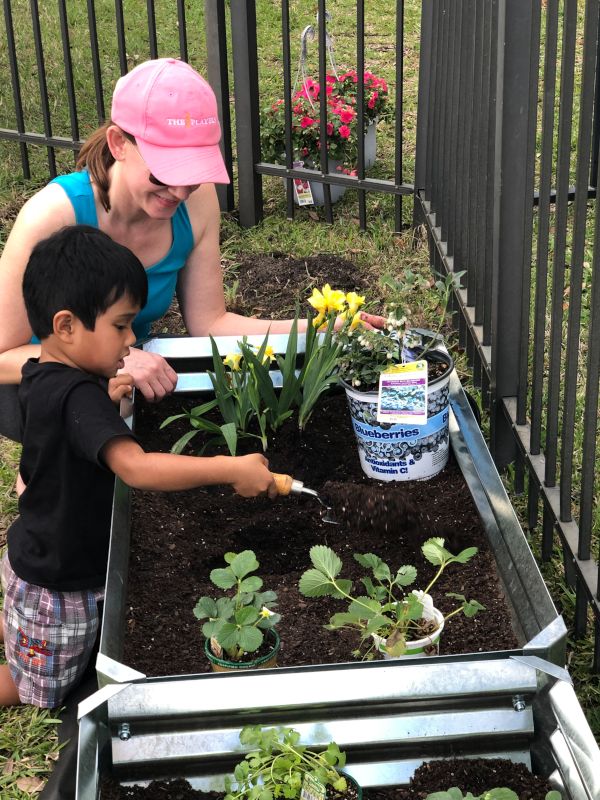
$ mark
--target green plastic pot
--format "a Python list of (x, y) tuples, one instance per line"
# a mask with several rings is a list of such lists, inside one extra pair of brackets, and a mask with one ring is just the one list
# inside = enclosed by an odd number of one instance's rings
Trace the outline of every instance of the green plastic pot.
[(267, 669), (277, 666), (277, 657), (280, 646), (280, 638), (277, 632), (272, 628), (265, 631), (265, 639), (268, 638), (272, 640), (272, 645), (271, 649), (267, 654), (249, 661), (232, 661), (218, 657), (212, 652), (210, 645), (210, 640), (205, 639), (204, 649), (207, 657), (211, 663), (212, 670), (216, 672), (234, 672), (243, 670), (260, 669)]

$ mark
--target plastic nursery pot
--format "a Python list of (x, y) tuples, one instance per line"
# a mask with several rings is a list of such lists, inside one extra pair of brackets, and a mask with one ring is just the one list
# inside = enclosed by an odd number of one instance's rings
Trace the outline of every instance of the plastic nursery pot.
[(378, 650), (383, 656), (384, 659), (394, 659), (412, 656), (430, 656), (437, 655), (439, 650), (439, 642), (444, 626), (444, 617), (441, 611), (434, 607), (433, 610), (434, 619), (438, 625), (437, 629), (431, 634), (422, 638), (407, 642), (407, 650), (400, 656), (390, 656), (385, 649), (386, 639), (375, 634), (371, 634)]
[(424, 426), (411, 423), (378, 423), (377, 418), (377, 391), (361, 392), (344, 382), (353, 428), (356, 436), (361, 466), (367, 476), (381, 481), (424, 480), (435, 476), (446, 466), (449, 453), (448, 409), (449, 397), (449, 379), (454, 366), (452, 357), (445, 351), (431, 349), (424, 355), (427, 363), (443, 363), (447, 368), (443, 373), (428, 382), (427, 399), (428, 420)]
[[(345, 770), (339, 770), (339, 774), (344, 776), (346, 778), (348, 785), (348, 790), (350, 790), (350, 794), (352, 794), (351, 790), (353, 789), (356, 794), (356, 800), (362, 800), (363, 793), (362, 791), (362, 787), (353, 776), (349, 775)], [(329, 789), (332, 792), (331, 796), (338, 797), (346, 797), (349, 792), (343, 795), (336, 792), (329, 787), (328, 788), (328, 792), (326, 796), (326, 800), (330, 797)]]
[[(369, 169), (374, 165), (376, 158), (376, 120), (371, 120), (367, 126), (364, 139), (364, 163), (365, 169)], [(316, 181), (309, 181), (313, 199), (313, 206), (320, 207), (325, 204), (324, 197), (324, 185)], [(346, 188), (335, 184), (330, 187), (331, 202), (335, 203), (346, 193)], [(342, 162), (331, 158), (328, 163), (329, 171), (333, 173), (337, 171), (338, 167), (342, 167)], [(319, 165), (311, 165), (311, 168), (320, 168)], [(299, 204), (296, 195), (294, 199), (297, 206)]]
[(210, 641), (205, 639), (204, 649), (207, 657), (211, 663), (212, 670), (216, 672), (232, 672), (256, 669), (265, 669), (272, 668), (277, 666), (277, 657), (280, 646), (280, 638), (277, 632), (273, 629), (268, 629), (265, 633), (265, 638), (270, 638), (272, 646), (270, 650), (267, 654), (249, 661), (232, 661), (218, 657), (213, 653), (210, 647)]

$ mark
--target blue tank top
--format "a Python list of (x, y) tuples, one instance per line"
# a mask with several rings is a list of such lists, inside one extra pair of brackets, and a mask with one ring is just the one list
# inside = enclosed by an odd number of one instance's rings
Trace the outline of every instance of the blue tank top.
[[(179, 270), (185, 265), (187, 258), (193, 247), (193, 234), (186, 206), (181, 202), (172, 218), (172, 245), (163, 259), (146, 269), (148, 281), (148, 298), (147, 303), (134, 320), (132, 327), (138, 340), (148, 336), (151, 323), (163, 316), (169, 307), (174, 295)], [(98, 228), (98, 221), (93, 191), (87, 169), (54, 178), (53, 183), (58, 183), (66, 193), (73, 207), (77, 224), (85, 224)]]

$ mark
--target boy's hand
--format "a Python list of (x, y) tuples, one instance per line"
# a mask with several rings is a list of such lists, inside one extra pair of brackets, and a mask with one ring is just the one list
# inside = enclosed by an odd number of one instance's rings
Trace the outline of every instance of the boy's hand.
[(111, 399), (114, 403), (119, 403), (124, 396), (131, 397), (133, 388), (133, 380), (132, 376), (126, 373), (120, 373), (116, 377), (109, 379), (108, 392)]
[(235, 457), (231, 461), (234, 472), (234, 479), (230, 482), (236, 492), (243, 497), (252, 497), (266, 493), (272, 500), (278, 496), (277, 488), (272, 474), (268, 468), (268, 460), (263, 456), (257, 453)]

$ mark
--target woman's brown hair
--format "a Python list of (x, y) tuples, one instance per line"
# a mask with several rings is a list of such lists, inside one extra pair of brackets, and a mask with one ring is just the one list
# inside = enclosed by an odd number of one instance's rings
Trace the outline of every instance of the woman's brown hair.
[(109, 170), (115, 160), (108, 146), (106, 135), (108, 127), (114, 124), (110, 119), (90, 135), (80, 150), (76, 165), (78, 169), (87, 168), (94, 183), (97, 188), (99, 200), (106, 211), (110, 212), (109, 189)]

